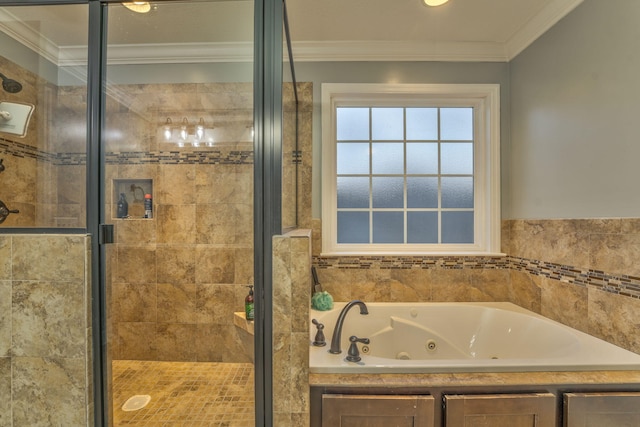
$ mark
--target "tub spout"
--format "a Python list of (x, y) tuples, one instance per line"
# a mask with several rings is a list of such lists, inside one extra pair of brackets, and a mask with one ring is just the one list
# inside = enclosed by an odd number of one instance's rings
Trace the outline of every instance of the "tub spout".
[(341, 354), (341, 348), (340, 346), (342, 329), (346, 315), (351, 308), (357, 304), (360, 308), (360, 314), (364, 315), (368, 315), (368, 310), (366, 304), (359, 300), (354, 300), (347, 303), (340, 313), (337, 319), (336, 324), (334, 328), (331, 343), (331, 347), (329, 352), (333, 354)]

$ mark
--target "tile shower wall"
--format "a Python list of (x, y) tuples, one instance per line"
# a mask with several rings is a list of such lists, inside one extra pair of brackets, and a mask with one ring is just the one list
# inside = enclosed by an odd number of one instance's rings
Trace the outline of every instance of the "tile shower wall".
[(6, 235), (0, 235), (0, 426), (93, 426), (91, 328), (91, 307), (89, 259), (90, 241), (87, 236), (65, 235)]
[(21, 214), (10, 214), (1, 226), (31, 226), (35, 224), (36, 214), (37, 166), (46, 164), (46, 155), (39, 150), (36, 123), (40, 122), (42, 116), (39, 106), (38, 87), (39, 81), (37, 76), (1, 56), (0, 57), (0, 67), (6, 75), (23, 82), (23, 90), (15, 95), (3, 91), (2, 101), (23, 102), (37, 105), (28, 128), (26, 137), (22, 138), (4, 133), (0, 134), (0, 156), (6, 169), (0, 173), (0, 200), (4, 201), (10, 209), (19, 209)]
[[(233, 324), (233, 312), (242, 310), (244, 298), (253, 279), (253, 163), (252, 142), (244, 137), (252, 118), (252, 84), (185, 84), (116, 86), (111, 92), (126, 94), (126, 98), (111, 98), (107, 106), (107, 128), (129, 137), (108, 140), (107, 166), (107, 194), (111, 194), (112, 179), (153, 179), (154, 219), (110, 219), (116, 226), (116, 246), (112, 271), (111, 319), (113, 359), (126, 359), (176, 361), (251, 362), (251, 356), (245, 353), (238, 331)], [(216, 127), (216, 146), (207, 148), (181, 147), (157, 137), (157, 130), (168, 117), (201, 118)], [(114, 218), (114, 204), (106, 208)], [(172, 104), (172, 111), (160, 110)]]
[(4, 161), (5, 169), (0, 176), (0, 198), (12, 209), (18, 209), (21, 213), (10, 215), (1, 226), (8, 227), (37, 226), (42, 227), (85, 227), (85, 201), (86, 130), (86, 87), (57, 87), (10, 61), (0, 56), (0, 69), (23, 83), (23, 90), (17, 94), (3, 93), (3, 101), (25, 102), (36, 106), (25, 139), (6, 134), (0, 135), (0, 156)]

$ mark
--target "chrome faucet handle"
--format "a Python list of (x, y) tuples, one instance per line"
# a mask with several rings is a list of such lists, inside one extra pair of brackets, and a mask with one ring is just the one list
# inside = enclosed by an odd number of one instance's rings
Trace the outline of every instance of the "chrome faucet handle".
[(316, 320), (317, 319), (312, 319), (312, 324), (316, 325), (317, 331), (315, 337), (315, 339), (312, 344), (315, 346), (321, 347), (326, 345), (326, 344), (325, 338), (323, 330), (324, 329), (324, 325)]
[(350, 343), (351, 343), (349, 348), (348, 353), (346, 360), (350, 362), (359, 362), (361, 359), (357, 343), (369, 344), (370, 340), (367, 338), (359, 338), (356, 336), (351, 336), (349, 339)]

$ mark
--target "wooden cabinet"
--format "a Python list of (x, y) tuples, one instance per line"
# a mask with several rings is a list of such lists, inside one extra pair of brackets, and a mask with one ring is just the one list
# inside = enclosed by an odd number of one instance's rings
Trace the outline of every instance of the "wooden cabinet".
[(434, 398), (430, 396), (397, 396), (324, 394), (322, 398), (322, 427), (434, 427)]
[(474, 394), (469, 390), (461, 387), (454, 395), (452, 391), (426, 387), (422, 389), (405, 389), (399, 394), (393, 394), (393, 390), (370, 390), (374, 394), (367, 395), (365, 388), (352, 388), (345, 394), (339, 394), (340, 388), (317, 394), (317, 410), (312, 410), (311, 427), (640, 427), (640, 392), (613, 390), (584, 393), (568, 392), (558, 389), (542, 390), (538, 393), (529, 393), (522, 390), (497, 390), (493, 393), (487, 391)]
[(445, 413), (446, 427), (556, 427), (556, 399), (554, 395), (549, 393), (541, 394), (503, 394), (481, 395), (445, 395)]
[(628, 392), (614, 393), (611, 392), (607, 393), (566, 393), (564, 396), (564, 423), (565, 427), (640, 427), (640, 393), (634, 392)]

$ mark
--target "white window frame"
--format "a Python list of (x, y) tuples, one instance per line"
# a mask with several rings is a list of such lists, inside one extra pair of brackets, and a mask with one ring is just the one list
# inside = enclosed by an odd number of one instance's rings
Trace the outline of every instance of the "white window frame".
[[(500, 88), (497, 84), (356, 84), (324, 83), (322, 87), (321, 103), (322, 107), (322, 255), (488, 255), (505, 255), (500, 252)], [(459, 106), (474, 106), (474, 244), (337, 244), (337, 223), (336, 108), (343, 106), (361, 106), (372, 107), (385, 106), (432, 106), (436, 107)]]

